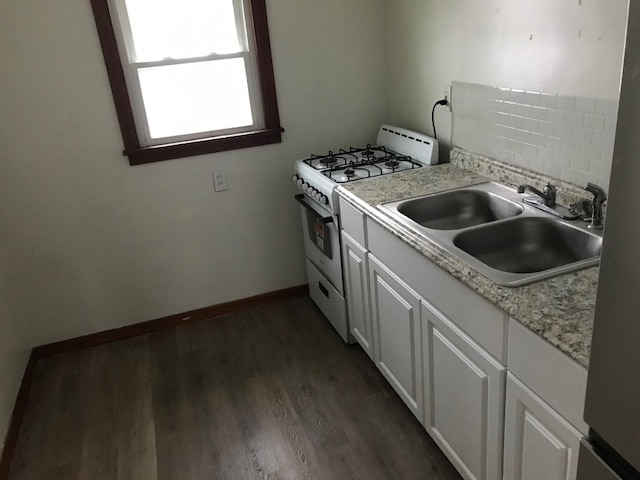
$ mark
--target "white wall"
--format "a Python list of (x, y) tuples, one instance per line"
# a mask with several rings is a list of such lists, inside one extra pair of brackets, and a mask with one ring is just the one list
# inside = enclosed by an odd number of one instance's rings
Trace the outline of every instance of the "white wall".
[(0, 376), (2, 383), (0, 390), (0, 452), (4, 441), (9, 419), (13, 408), (16, 396), (27, 362), (31, 348), (31, 341), (24, 327), (23, 318), (18, 307), (15, 303), (15, 298), (4, 260), (7, 251), (0, 249)]
[[(286, 128), (282, 144), (134, 167), (120, 154), (123, 148), (90, 6), (87, 0), (0, 2), (0, 44), (2, 108), (0, 115), (0, 221), (9, 227), (6, 234), (7, 265), (35, 345), (94, 332), (305, 283), (300, 221), (290, 182), (293, 161), (315, 151), (374, 140), (378, 124), (388, 120), (386, 69), (379, 52), (383, 51), (384, 0), (267, 1), (282, 126)], [(214, 193), (210, 172), (221, 169), (228, 172), (229, 192)]]
[[(490, 0), (479, 2), (475, 0), (395, 0), (391, 8), (390, 23), (393, 34), (390, 39), (391, 101), (392, 121), (401, 125), (431, 132), (430, 106), (443, 96), (443, 85), (457, 81), (543, 92), (618, 100), (628, 5), (628, 0), (519, 0)], [(446, 142), (451, 132), (451, 116), (439, 107), (436, 119), (439, 136)], [(448, 157), (448, 149), (442, 148), (443, 158)]]

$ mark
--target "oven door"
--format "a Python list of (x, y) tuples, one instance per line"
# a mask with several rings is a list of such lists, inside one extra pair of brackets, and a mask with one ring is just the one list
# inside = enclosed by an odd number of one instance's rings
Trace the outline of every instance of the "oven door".
[(325, 209), (315, 203), (302, 194), (294, 196), (301, 205), (302, 220), (306, 257), (327, 279), (340, 294), (344, 296), (341, 259), (339, 228), (337, 215), (332, 215)]

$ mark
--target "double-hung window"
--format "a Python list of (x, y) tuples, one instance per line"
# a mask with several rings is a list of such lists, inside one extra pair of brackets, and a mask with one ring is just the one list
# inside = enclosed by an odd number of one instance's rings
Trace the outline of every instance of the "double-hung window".
[(91, 0), (125, 146), (124, 152), (132, 164), (136, 164), (279, 142), (282, 130), (279, 121), (264, 0)]

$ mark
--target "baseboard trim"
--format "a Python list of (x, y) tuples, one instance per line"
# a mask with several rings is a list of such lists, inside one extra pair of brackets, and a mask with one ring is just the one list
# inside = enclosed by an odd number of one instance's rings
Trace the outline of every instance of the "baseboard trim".
[(9, 425), (5, 439), (4, 445), (0, 459), (0, 480), (7, 480), (9, 476), (11, 463), (17, 442), (18, 437), (25, 413), (32, 384), (34, 379), (36, 367), (39, 358), (34, 348), (32, 349), (18, 392), (12, 413), (10, 418)]
[(280, 300), (284, 300), (301, 296), (308, 294), (308, 284), (297, 286), (266, 293), (246, 298), (193, 310), (131, 325), (95, 333), (35, 347), (34, 350), (38, 358), (42, 358), (101, 345), (142, 335), (155, 332), (180, 325), (196, 322), (269, 303)]

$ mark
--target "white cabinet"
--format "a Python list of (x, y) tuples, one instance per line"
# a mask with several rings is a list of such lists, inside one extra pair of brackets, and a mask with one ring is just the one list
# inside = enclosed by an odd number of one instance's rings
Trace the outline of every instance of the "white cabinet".
[(498, 480), (501, 476), (502, 467), (503, 409), (505, 367), (497, 361), (461, 330), (426, 302), (421, 302), (422, 340), (424, 363), (424, 426), (457, 469), (466, 479), (485, 479)]
[(587, 370), (463, 284), (351, 204), (341, 199), (342, 250), (346, 293), (351, 332), (391, 385), (466, 480), (575, 480), (580, 437), (589, 429), (582, 419)]
[(343, 230), (342, 235), (342, 246), (343, 264), (348, 316), (351, 333), (369, 356), (374, 360), (373, 335), (373, 326), (371, 321), (369, 297), (367, 251)]
[(570, 480), (575, 479), (581, 433), (514, 376), (509, 373), (507, 380), (505, 435), (504, 460), (504, 480)]
[(508, 337), (508, 369), (505, 419), (504, 480), (575, 480), (580, 439), (589, 429), (582, 417), (586, 390), (587, 370), (518, 322), (510, 318)]
[(370, 254), (369, 258), (371, 305), (375, 343), (375, 359), (376, 365), (415, 416), (422, 421), (422, 389), (420, 321), (420, 298), (394, 274)]

